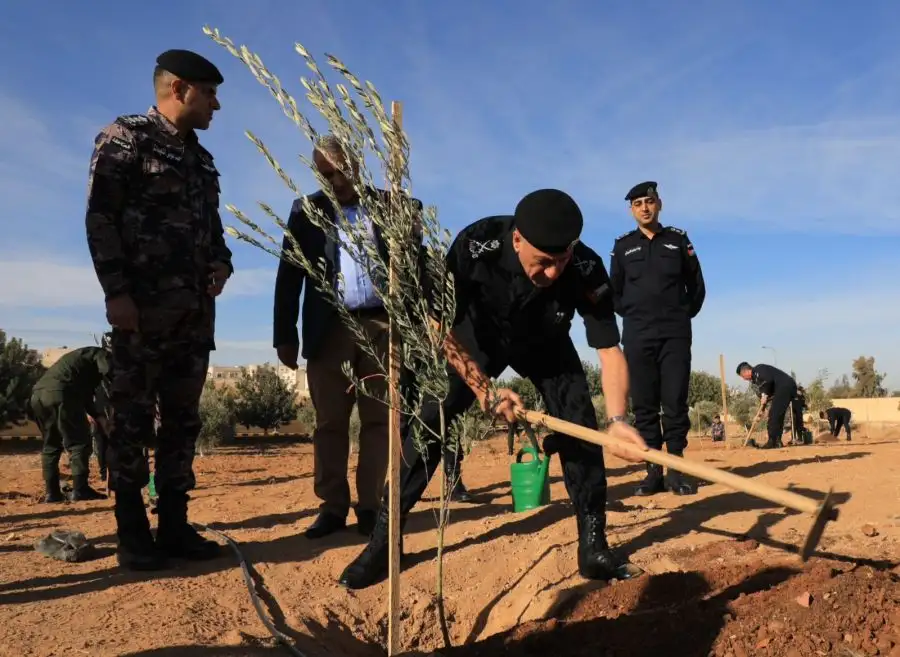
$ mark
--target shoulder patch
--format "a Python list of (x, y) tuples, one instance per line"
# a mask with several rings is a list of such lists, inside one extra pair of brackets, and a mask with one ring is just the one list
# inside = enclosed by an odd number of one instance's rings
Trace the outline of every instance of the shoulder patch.
[(576, 254), (575, 254), (572, 261), (574, 266), (583, 277), (589, 277), (597, 265), (597, 261), (592, 258), (583, 258)]
[(473, 259), (477, 259), (483, 256), (499, 251), (502, 242), (498, 239), (477, 240), (469, 238), (468, 243), (468, 248), (470, 255)]
[(674, 232), (680, 235), (685, 235), (686, 231), (682, 229), (672, 226), (668, 226), (667, 228), (673, 232)]
[(633, 230), (622, 234), (618, 236), (615, 240), (617, 242), (627, 237), (633, 233), (634, 232)]
[(151, 120), (147, 115), (135, 114), (133, 115), (127, 115), (119, 116), (116, 120), (117, 123), (132, 128), (145, 126), (150, 124)]

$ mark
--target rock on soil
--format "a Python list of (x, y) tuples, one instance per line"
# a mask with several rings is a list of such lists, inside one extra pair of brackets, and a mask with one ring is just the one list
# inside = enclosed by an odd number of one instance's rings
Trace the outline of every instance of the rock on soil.
[(717, 543), (681, 557), (685, 572), (668, 572), (613, 584), (590, 593), (557, 610), (553, 619), (531, 623), (476, 644), (440, 652), (445, 657), (483, 657), (504, 654), (528, 657), (549, 654), (591, 657), (622, 657), (653, 654), (686, 657), (753, 657), (757, 656), (812, 657), (827, 655), (900, 657), (900, 578), (889, 569), (814, 558), (804, 565), (787, 557), (765, 563), (755, 554), (753, 541)]

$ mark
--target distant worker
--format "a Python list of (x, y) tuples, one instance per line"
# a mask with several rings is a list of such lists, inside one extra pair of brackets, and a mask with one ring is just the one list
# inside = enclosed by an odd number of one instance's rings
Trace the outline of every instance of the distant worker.
[[(798, 384), (796, 397), (791, 401), (792, 412), (797, 413), (803, 418), (807, 407), (807, 401), (805, 388)], [(800, 428), (792, 424), (792, 444), (799, 445), (805, 444), (804, 433)]]
[(714, 417), (710, 428), (712, 440), (715, 442), (720, 442), (725, 440), (725, 427), (718, 413)]
[(59, 464), (63, 450), (68, 451), (73, 488), (69, 498), (73, 501), (104, 499), (104, 495), (88, 486), (89, 461), (92, 450), (88, 416), (98, 418), (99, 412), (94, 406), (95, 391), (109, 371), (109, 356), (106, 349), (96, 346), (77, 348), (65, 354), (49, 368), (34, 386), (30, 401), (32, 412), (43, 438), (41, 461), (45, 490), (44, 503), (62, 502), (65, 498), (60, 487)]
[(737, 374), (746, 381), (750, 381), (759, 391), (761, 395), (761, 409), (769, 408), (769, 412), (767, 424), (768, 432), (768, 441), (760, 449), (771, 449), (783, 447), (782, 438), (786, 413), (790, 407), (792, 408), (794, 431), (803, 436), (803, 418), (798, 406), (793, 406), (792, 401), (797, 397), (797, 385), (795, 380), (782, 370), (767, 364), (760, 364), (753, 366), (746, 362), (741, 362), (737, 368)]
[(832, 436), (838, 437), (842, 426), (846, 431), (846, 440), (850, 441), (852, 437), (851, 432), (851, 410), (841, 407), (832, 407), (824, 411), (820, 411), (819, 416), (822, 419), (827, 419)]

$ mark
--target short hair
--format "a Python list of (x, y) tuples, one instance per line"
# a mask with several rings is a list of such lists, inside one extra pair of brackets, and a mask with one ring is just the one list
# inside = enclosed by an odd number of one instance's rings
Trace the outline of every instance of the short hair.
[(153, 82), (154, 90), (158, 92), (163, 82), (167, 82), (169, 79), (177, 77), (166, 69), (159, 65), (156, 65), (153, 73)]

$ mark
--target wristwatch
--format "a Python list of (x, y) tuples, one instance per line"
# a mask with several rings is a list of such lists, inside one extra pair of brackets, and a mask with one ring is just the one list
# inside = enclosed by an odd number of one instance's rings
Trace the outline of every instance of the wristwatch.
[(627, 416), (614, 416), (609, 418), (607, 422), (607, 427), (617, 422), (622, 422), (627, 424)]

